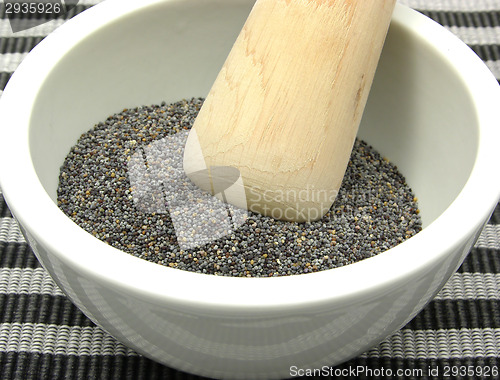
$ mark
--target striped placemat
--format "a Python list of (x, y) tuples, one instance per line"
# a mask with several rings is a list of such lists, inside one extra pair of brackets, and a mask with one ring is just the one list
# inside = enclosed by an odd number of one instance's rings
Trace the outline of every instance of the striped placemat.
[[(118, 342), (84, 316), (62, 293), (40, 265), (24, 240), (4, 201), (0, 191), (0, 379), (195, 379), (200, 378), (161, 365), (143, 357)], [(326, 378), (339, 378), (331, 375), (342, 374), (346, 377), (373, 378), (399, 378), (403, 379), (438, 378), (500, 378), (500, 207), (497, 208), (479, 240), (461, 267), (434, 300), (406, 326), (376, 347), (354, 359), (324, 373)], [(453, 32), (472, 48), (485, 62), (500, 81), (500, 0), (399, 0), (435, 20)], [(65, 7), (64, 14), (54, 20), (47, 19), (30, 29), (23, 28), (22, 21), (16, 20), (19, 31), (14, 33), (5, 12), (4, 2), (0, 2), (0, 94), (18, 65), (30, 50), (48, 34), (71, 17), (96, 4), (100, 0), (58, 1)]]

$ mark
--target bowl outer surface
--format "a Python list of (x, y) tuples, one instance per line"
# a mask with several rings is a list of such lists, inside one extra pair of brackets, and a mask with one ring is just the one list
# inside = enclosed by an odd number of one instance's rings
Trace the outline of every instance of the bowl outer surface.
[[(497, 176), (492, 176), (496, 167), (495, 146), (499, 141), (496, 106), (500, 100), (500, 92), (495, 79), (478, 58), (462, 43), (436, 24), (402, 6), (396, 8), (393, 22), (432, 44), (455, 69), (466, 85), (475, 103), (480, 131), (477, 157), (469, 180), (452, 205), (414, 238), (378, 256), (347, 267), (308, 275), (265, 279), (227, 278), (189, 273), (155, 265), (122, 253), (93, 238), (67, 219), (48, 195), (34, 170), (29, 145), (30, 110), (44, 81), (55, 65), (72, 49), (74, 44), (104, 26), (115, 23), (137, 11), (152, 11), (158, 6), (165, 5), (182, 8), (184, 4), (193, 5), (194, 1), (134, 1), (110, 0), (93, 8), (64, 25), (33, 50), (13, 76), (0, 101), (0, 118), (2, 138), (0, 156), (1, 167), (0, 184), (7, 202), (34, 251), (62, 288), (84, 312), (115, 335), (141, 351), (171, 365), (201, 373), (199, 368), (191, 368), (188, 361), (151, 345), (155, 335), (152, 331), (133, 337), (134, 323), (139, 324), (140, 317), (136, 315), (136, 322), (125, 321), (118, 311), (136, 303), (152, 310), (148, 324), (162, 324), (156, 319), (164, 319), (164, 328), (171, 328), (173, 336), (184, 334), (171, 319), (203, 316), (214, 330), (218, 328), (217, 319), (223, 317), (228, 327), (240, 318), (254, 318), (259, 329), (276, 327), (273, 317), (291, 315), (294, 319), (281, 319), (293, 328), (307, 324), (307, 319), (324, 316), (325, 327), (333, 320), (336, 329), (344, 323), (347, 331), (356, 324), (352, 319), (369, 321), (370, 313), (380, 314), (388, 321), (374, 329), (373, 336), (361, 337), (350, 347), (335, 352), (336, 356), (309, 361), (307, 365), (344, 360), (366, 348), (409, 319), (425, 305), (461, 262), (472, 245), (498, 200), (500, 187)], [(256, 340), (245, 348), (255, 348), (272, 359), (270, 352), (282, 349), (289, 355), (285, 348), (270, 345), (267, 353)], [(383, 297), (393, 297), (395, 301), (393, 310), (380, 311)], [(259, 369), (261, 375), (284, 374), (263, 364)], [(312, 332), (319, 343), (326, 330), (321, 327)], [(198, 347), (191, 348), (208, 355), (210, 344), (205, 347), (197, 340)], [(235, 351), (232, 360), (240, 361), (249, 351)], [(215, 360), (214, 368), (204, 374), (223, 375)], [(236, 329), (228, 342), (237, 342), (240, 329)], [(331, 313), (332, 307), (344, 311), (336, 317)], [(114, 295), (117, 301), (111, 308), (110, 295)], [(337, 337), (327, 335), (324, 345)], [(211, 2), (223, 6), (225, 0)], [(237, 0), (247, 6), (251, 1)], [(228, 355), (230, 344), (222, 352)], [(407, 306), (408, 298), (416, 302)], [(263, 360), (258, 353), (255, 360)], [(348, 341), (348, 336), (338, 338)]]
[[(68, 258), (75, 266), (92, 273), (101, 275), (105, 278), (114, 277), (125, 286), (131, 286), (135, 289), (143, 289), (146, 293), (155, 292), (154, 288), (144, 286), (145, 282), (156, 281), (163, 282), (175, 277), (175, 283), (185, 276), (188, 281), (203, 281), (209, 288), (213, 284), (214, 288), (206, 291), (212, 296), (207, 297), (200, 288), (195, 295), (187, 289), (179, 298), (186, 300), (192, 298), (197, 302), (227, 303), (231, 305), (252, 306), (260, 305), (273, 306), (317, 301), (334, 297), (350, 297), (367, 286), (371, 288), (384, 285), (389, 278), (395, 279), (391, 269), (394, 265), (384, 265), (385, 262), (393, 262), (399, 250), (405, 248), (405, 260), (411, 260), (418, 256), (417, 264), (425, 262), (426, 256), (420, 249), (428, 232), (424, 232), (402, 245), (368, 261), (335, 270), (334, 275), (330, 271), (302, 276), (300, 280), (319, 284), (328, 279), (331, 285), (344, 284), (333, 294), (329, 291), (311, 295), (303, 291), (303, 285), (289, 289), (297, 278), (248, 279), (220, 278), (176, 271), (154, 265), (123, 255), (89, 237), (83, 242), (93, 248), (105, 250), (105, 254), (96, 253), (95, 262), (91, 258), (85, 259), (74, 253)], [(138, 8), (152, 6), (163, 1), (148, 1), (139, 6), (133, 2), (123, 1), (116, 14), (113, 1), (105, 5), (101, 11), (91, 9), (74, 23), (68, 23), (55, 33), (45, 46), (38, 48), (22, 65), (12, 80), (13, 84), (7, 88), (2, 104), (4, 133), (3, 162), (16, 161), (15, 165), (5, 166), (2, 184), (7, 199), (19, 196), (22, 200), (10, 202), (15, 213), (28, 226), (38, 222), (41, 230), (51, 230), (41, 236), (49, 244), (68, 243), (46, 223), (46, 217), (37, 221), (36, 216), (43, 213), (40, 207), (46, 208), (47, 215), (60, 227), (67, 228), (67, 233), (79, 238), (85, 235), (79, 229), (71, 225), (49, 198), (38, 181), (33, 169), (27, 144), (28, 137), (29, 114), (20, 110), (20, 105), (28, 106), (37, 94), (36, 87), (42, 84), (44, 76), (74, 43), (87, 35), (90, 19), (95, 30), (99, 25), (113, 22)], [(439, 49), (442, 44), (444, 59), (458, 59), (453, 63), (464, 77), (470, 72), (470, 78), (464, 78), (473, 93), (476, 103), (482, 124), (480, 153), (471, 179), (459, 198), (458, 202), (481, 186), (481, 192), (499, 187), (482, 185), (491, 183), (498, 184), (496, 177), (489, 175), (487, 161), (495, 162), (492, 156), (492, 146), (498, 139), (498, 133), (493, 129), (494, 117), (496, 113), (494, 105), (498, 97), (498, 89), (493, 82), (491, 74), (483, 64), (458, 40), (439, 26), (399, 5), (395, 13), (396, 22), (418, 31), (420, 37), (427, 38), (433, 33), (433, 44)], [(130, 279), (126, 273), (123, 278), (116, 272), (109, 276), (106, 265), (95, 265), (98, 261), (111, 259), (111, 264), (119, 255), (124, 262), (135, 267), (136, 279)], [(476, 206), (463, 205), (474, 210), (472, 215), (478, 223), (484, 219), (483, 210), (491, 210), (491, 206), (498, 198), (498, 192), (484, 197), (476, 197)], [(454, 210), (449, 210), (428, 230), (435, 230), (448, 223), (451, 228), (465, 228), (469, 225), (454, 222), (448, 215)], [(253, 290), (268, 290), (254, 298), (243, 299), (239, 296)], [(272, 283), (280, 284), (290, 292), (280, 291), (279, 297), (268, 288)], [(404, 265), (400, 269), (408, 271), (400, 274), (404, 278), (420, 265)], [(380, 270), (390, 272), (390, 276), (374, 275), (369, 267), (375, 266)], [(238, 288), (234, 293), (229, 289), (218, 296), (211, 290), (234, 287)], [(107, 11), (114, 11), (112, 21), (107, 16)], [(148, 277), (141, 277), (138, 265)], [(352, 281), (353, 274), (358, 280), (363, 277), (366, 281)], [(25, 218), (18, 208), (34, 219)], [(154, 296), (165, 296), (164, 290)], [(32, 189), (28, 198), (25, 189)], [(94, 255), (93, 249), (88, 251), (87, 255)], [(468, 236), (470, 231), (464, 231), (463, 236)], [(37, 65), (37, 71), (33, 71), (33, 65)], [(20, 126), (16, 128), (6, 127), (11, 125)], [(439, 240), (454, 241), (456, 238)], [(20, 103), (18, 96), (25, 99)], [(156, 289), (171, 288), (162, 286)], [(488, 203), (481, 207), (482, 202)]]

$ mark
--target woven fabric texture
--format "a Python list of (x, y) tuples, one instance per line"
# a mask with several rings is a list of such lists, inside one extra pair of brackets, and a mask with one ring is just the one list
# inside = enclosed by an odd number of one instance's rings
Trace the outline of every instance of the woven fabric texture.
[[(199, 379), (199, 377), (177, 371), (146, 359), (120, 343), (90, 321), (65, 297), (38, 262), (28, 246), (1, 195), (0, 189), (0, 379), (92, 379)], [(362, 365), (375, 371), (367, 378), (375, 378), (389, 368), (396, 378), (443, 378), (446, 368), (466, 368), (470, 366), (493, 369), (500, 367), (500, 206), (496, 210), (477, 243), (460, 268), (434, 300), (407, 325), (380, 344), (356, 358), (337, 367), (347, 369)], [(500, 0), (399, 0), (404, 4), (413, 7), (450, 30), (471, 47), (500, 81)], [(72, 8), (62, 16), (29, 29), (13, 32), (2, 3), (0, 18), (0, 94), (21, 61), (44, 37), (68, 19), (96, 4), (99, 0), (72, 1)], [(484, 378), (495, 378), (494, 371)], [(460, 378), (478, 378), (465, 375)]]

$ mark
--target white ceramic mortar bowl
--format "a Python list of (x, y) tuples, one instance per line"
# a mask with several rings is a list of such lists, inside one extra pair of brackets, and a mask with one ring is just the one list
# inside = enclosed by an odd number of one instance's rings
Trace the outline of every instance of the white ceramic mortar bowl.
[(496, 204), (500, 193), (496, 148), (499, 141), (497, 106), (500, 102), (499, 86), (486, 67), (466, 46), (441, 27), (418, 13), (398, 4), (359, 135), (399, 166), (418, 197), (425, 229), (416, 236), (378, 256), (346, 267), (307, 275), (265, 279), (217, 277), (184, 272), (143, 261), (104, 244), (72, 223), (54, 204), (60, 165), (79, 135), (122, 108), (206, 95), (252, 5), (253, 0), (107, 0), (66, 23), (37, 46), (16, 71), (2, 96), (0, 108), (1, 142), (1, 185), (3, 193), (29, 244), (59, 286), (85, 314), (121, 341), (152, 359), (182, 370), (212, 377), (266, 379), (290, 376), (290, 366), (305, 369), (337, 364), (365, 351), (408, 322), (435, 295), (464, 259)]

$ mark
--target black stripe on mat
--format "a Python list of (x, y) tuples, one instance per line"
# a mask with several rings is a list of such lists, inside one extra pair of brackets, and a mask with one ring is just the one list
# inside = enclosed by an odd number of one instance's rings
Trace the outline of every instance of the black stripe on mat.
[(100, 379), (119, 380), (128, 379), (132, 380), (153, 379), (167, 379), (200, 380), (204, 378), (174, 370), (141, 356), (127, 356), (119, 355), (115, 356), (105, 355), (80, 356), (72, 355), (55, 355), (21, 352), (5, 352), (0, 354), (0, 364), (3, 379), (41, 379), (45, 380), (60, 379)]
[(0, 195), (0, 218), (3, 217), (11, 217), (12, 215), (2, 195)]
[(0, 37), (0, 54), (13, 53), (25, 53), (29, 52), (39, 43), (46, 37), (44, 36), (29, 36), (25, 37)]
[(4, 90), (13, 73), (9, 72), (9, 73), (4, 72), (0, 72), (0, 90)]
[(53, 325), (63, 325), (72, 327), (76, 326), (81, 327), (95, 327), (94, 323), (83, 314), (70, 300), (63, 296), (53, 296), (42, 294), (0, 294), (0, 323), (27, 323)]
[(489, 221), (489, 224), (500, 224), (500, 203), (499, 203), (494, 210), (491, 217)]
[(484, 61), (500, 61), (500, 46), (498, 45), (469, 45), (470, 48)]
[(458, 270), (459, 273), (500, 273), (500, 251), (496, 249), (484, 248), (473, 248), (464, 261), (461, 266)]
[(464, 329), (473, 329), (500, 328), (500, 300), (436, 300), (432, 301), (411, 321), (402, 329), (406, 330), (417, 330)]
[(30, 268), (34, 269), (42, 267), (36, 257), (27, 243), (8, 243), (0, 242), (0, 267), (5, 268)]

